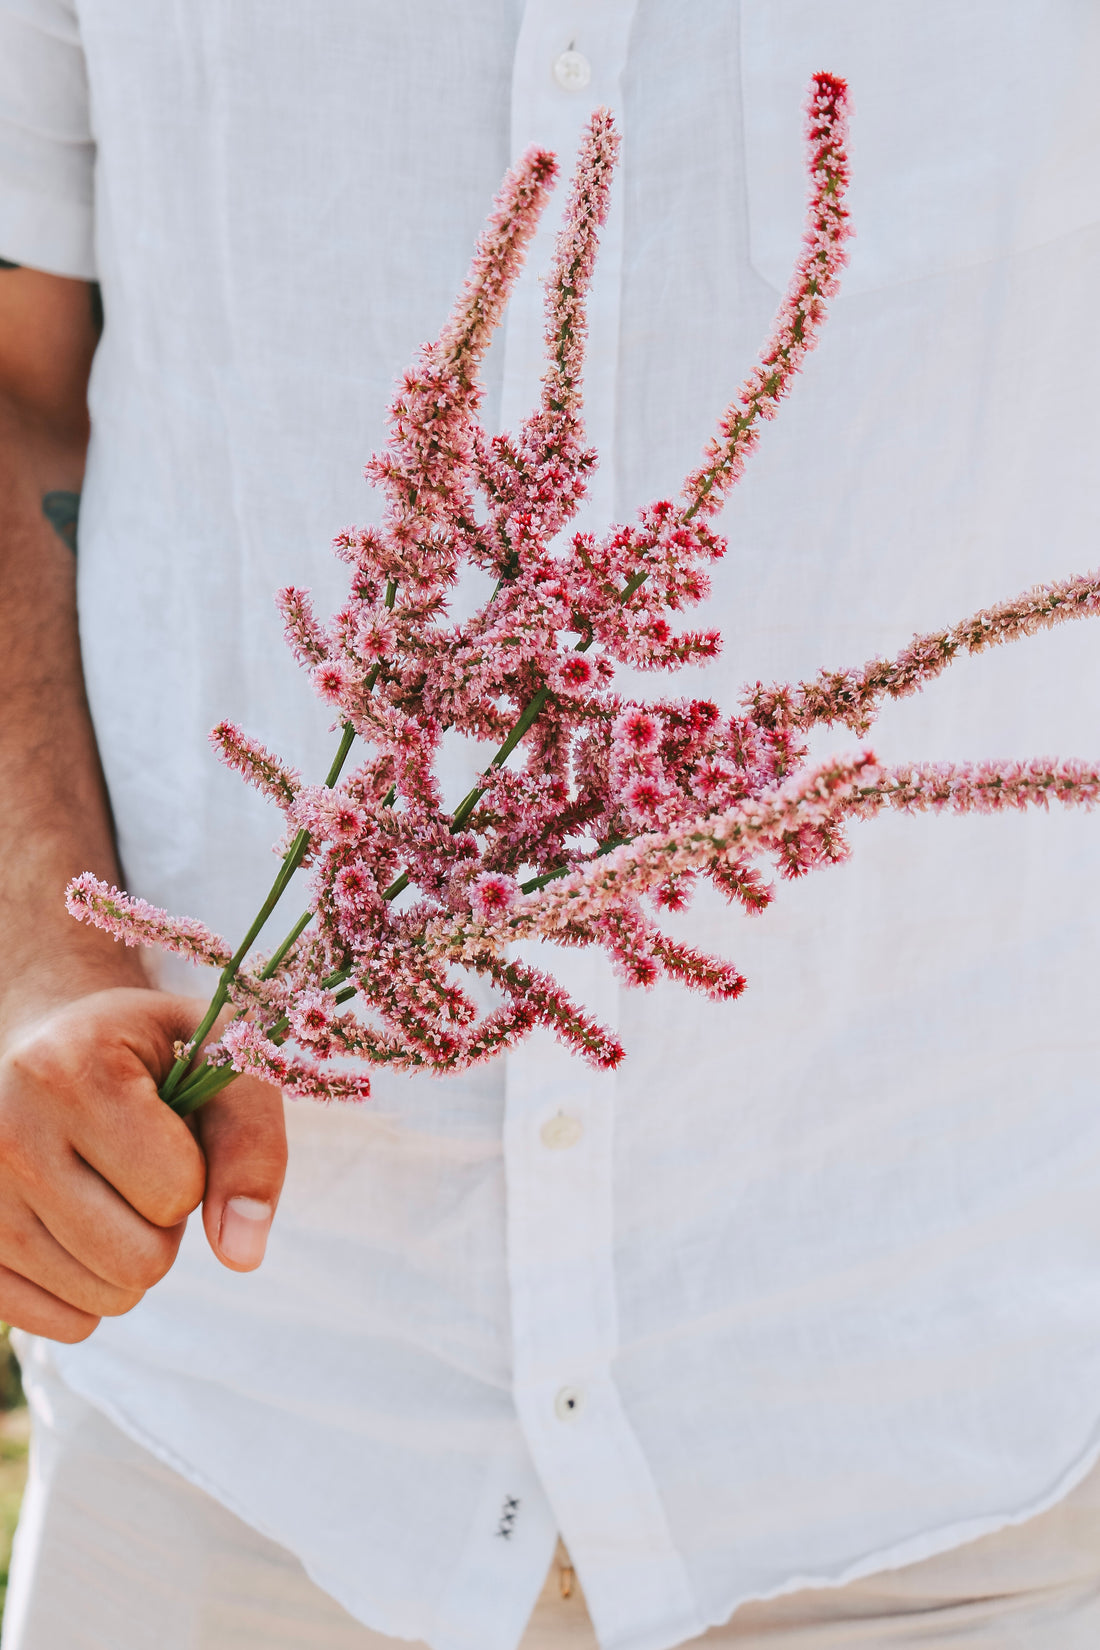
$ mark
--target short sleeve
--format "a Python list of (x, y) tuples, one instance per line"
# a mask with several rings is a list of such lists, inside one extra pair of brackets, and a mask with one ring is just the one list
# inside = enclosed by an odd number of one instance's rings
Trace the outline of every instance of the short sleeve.
[(0, 0), (0, 258), (56, 274), (94, 280), (93, 205), (95, 147), (91, 132), (87, 74), (75, 9), (67, 0)]

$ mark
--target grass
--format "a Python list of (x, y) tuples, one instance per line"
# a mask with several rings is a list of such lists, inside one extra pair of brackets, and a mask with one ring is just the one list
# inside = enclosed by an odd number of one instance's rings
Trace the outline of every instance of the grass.
[(12, 1544), (27, 1474), (27, 1460), (29, 1437), (29, 1413), (24, 1405), (0, 1417), (0, 1622), (6, 1595)]
[(29, 1414), (24, 1401), (17, 1362), (11, 1349), (5, 1327), (0, 1335), (0, 1621), (6, 1596), (12, 1544), (27, 1475), (27, 1460), (30, 1428)]

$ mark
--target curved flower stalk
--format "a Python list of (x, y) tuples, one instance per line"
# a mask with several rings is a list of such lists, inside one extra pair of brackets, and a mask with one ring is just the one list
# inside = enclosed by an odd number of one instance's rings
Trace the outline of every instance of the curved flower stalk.
[(229, 945), (196, 919), (171, 917), (167, 912), (104, 883), (90, 873), (84, 873), (70, 882), (66, 898), (69, 911), (78, 920), (88, 920), (128, 946), (156, 946), (183, 956), (198, 964), (222, 968), (229, 963), (231, 952)]
[(758, 685), (747, 693), (745, 703), (754, 722), (772, 729), (807, 729), (815, 725), (843, 724), (860, 734), (866, 731), (884, 700), (905, 697), (923, 688), (961, 655), (969, 655), (1049, 629), (1068, 620), (1100, 614), (1100, 573), (1095, 572), (1055, 583), (1038, 585), (1017, 597), (980, 611), (953, 627), (916, 637), (895, 659), (874, 659), (858, 670), (822, 671), (814, 681), (768, 688)]
[[(666, 832), (646, 833), (514, 903), (507, 912), (438, 920), (425, 930), (424, 947), (431, 956), (467, 963), (491, 950), (502, 956), (515, 941), (535, 937), (554, 940), (586, 933), (609, 914), (632, 911), (638, 948), (661, 947), (670, 944), (639, 906), (631, 911), (631, 903), (650, 896), (668, 880), (711, 871), (717, 863), (741, 872), (756, 855), (779, 860), (787, 876), (849, 857), (841, 827), (852, 820), (872, 818), (882, 811), (986, 813), (1059, 805), (1090, 808), (1100, 802), (1100, 763), (1031, 761), (880, 766), (869, 751), (852, 758), (830, 760), (786, 784), (720, 813), (704, 816)], [(725, 975), (706, 988), (715, 997), (738, 995), (740, 988), (727, 964)], [(687, 976), (694, 974), (694, 960), (683, 967)], [(634, 960), (622, 959), (628, 976)]]
[[(132, 942), (167, 944), (223, 969), (211, 1006), (161, 1090), (185, 1114), (242, 1071), (258, 1072), (303, 1097), (356, 1098), (369, 1092), (368, 1067), (446, 1072), (489, 1059), (542, 1025), (595, 1066), (614, 1066), (624, 1050), (550, 974), (512, 956), (512, 943), (527, 936), (604, 950), (631, 985), (669, 977), (722, 1001), (737, 998), (746, 982), (732, 964), (678, 943), (661, 928), (661, 911), (683, 909), (702, 876), (750, 912), (772, 899), (766, 864), (790, 878), (845, 857), (847, 822), (890, 808), (964, 810), (1096, 802), (1100, 772), (1074, 764), (880, 769), (870, 755), (807, 769), (804, 732), (819, 721), (866, 729), (884, 699), (917, 690), (958, 656), (1098, 609), (1100, 574), (1040, 589), (857, 670), (824, 672), (814, 682), (749, 688), (734, 715), (701, 698), (625, 698), (614, 685), (619, 665), (670, 671), (718, 652), (718, 632), (674, 628), (675, 616), (708, 595), (708, 567), (726, 548), (710, 524), (816, 340), (846, 255), (846, 89), (839, 79), (816, 75), (808, 103), (810, 202), (805, 240), (770, 339), (677, 500), (658, 500), (601, 535), (569, 530), (598, 457), (586, 442), (581, 395), (586, 302), (619, 143), (610, 114), (597, 112), (583, 142), (546, 291), (546, 368), (537, 405), (517, 433), (490, 436), (481, 425), (478, 369), (555, 174), (553, 157), (533, 150), (506, 179), (452, 317), (397, 386), (386, 449), (366, 469), (386, 501), (380, 526), (339, 534), (335, 550), (351, 569), (348, 601), (325, 623), (296, 587), (279, 593), (289, 643), (343, 732), (325, 784), (311, 785), (229, 723), (214, 731), (218, 755), (281, 808), (286, 827), (283, 864), (266, 902), (236, 952), (187, 918), (178, 922), (85, 876), (71, 886), (69, 909)], [(474, 788), (456, 804), (442, 795), (436, 764), (445, 733), (498, 745)], [(247, 959), (297, 865), (312, 866), (311, 905), (268, 959)], [(486, 575), (486, 599), (470, 619), (452, 619), (449, 594), (462, 564)], [(495, 1006), (480, 1011), (469, 988), (472, 975), (490, 983)], [(224, 1010), (234, 1017), (200, 1063), (198, 1051)]]

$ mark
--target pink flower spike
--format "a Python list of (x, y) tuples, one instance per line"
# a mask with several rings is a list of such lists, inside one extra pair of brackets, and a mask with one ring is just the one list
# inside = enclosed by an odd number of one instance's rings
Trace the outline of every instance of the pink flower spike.
[(621, 143), (610, 111), (602, 107), (594, 112), (578, 152), (576, 169), (546, 289), (546, 344), (551, 364), (543, 382), (543, 413), (548, 419), (561, 412), (580, 412), (580, 381), (587, 327), (585, 304), (595, 266), (598, 233), (607, 218), (611, 185)]
[(229, 961), (232, 954), (227, 943), (196, 919), (171, 917), (167, 912), (105, 883), (89, 872), (74, 878), (66, 890), (66, 909), (79, 921), (85, 921), (109, 933), (128, 946), (156, 946), (183, 955), (200, 964), (222, 969)]
[(759, 440), (758, 420), (774, 417), (807, 353), (815, 347), (826, 313), (826, 301), (839, 290), (838, 275), (848, 260), (845, 245), (851, 231), (844, 199), (849, 179), (847, 148), (848, 91), (843, 79), (821, 72), (813, 77), (806, 107), (811, 189), (802, 251), (758, 365), (749, 376), (721, 422), (717, 436), (707, 447), (704, 465), (687, 479), (683, 491), (688, 516), (718, 511), (730, 487), (740, 479), (746, 458)]
[(1100, 616), (1100, 573), (1100, 569), (1066, 580), (1036, 586), (1016, 597), (987, 608), (946, 629), (917, 636), (893, 659), (872, 659), (860, 670), (821, 671), (814, 680), (764, 689), (759, 683), (746, 699), (755, 721), (767, 728), (808, 728), (816, 724), (842, 723), (861, 733), (865, 731), (886, 698), (898, 699), (917, 692), (960, 657), (978, 653), (1075, 619)]
[(281, 807), (290, 806), (301, 787), (301, 780), (296, 771), (285, 765), (259, 742), (246, 735), (233, 723), (223, 722), (213, 729), (209, 739), (221, 760)]
[(228, 1055), (233, 1069), (242, 1074), (253, 1073), (279, 1085), (286, 1079), (289, 1063), (276, 1044), (270, 1041), (254, 1023), (244, 1018), (231, 1023), (220, 1038), (220, 1046)]
[(276, 594), (276, 606), (283, 617), (288, 641), (299, 660), (304, 664), (315, 663), (327, 657), (327, 640), (313, 613), (309, 592), (289, 585)]
[(526, 248), (534, 233), (557, 173), (557, 161), (551, 152), (532, 147), (506, 177), (497, 196), (486, 227), (478, 240), (468, 280), (432, 353), (456, 367), (464, 377), (470, 373), (485, 352), (522, 265)]

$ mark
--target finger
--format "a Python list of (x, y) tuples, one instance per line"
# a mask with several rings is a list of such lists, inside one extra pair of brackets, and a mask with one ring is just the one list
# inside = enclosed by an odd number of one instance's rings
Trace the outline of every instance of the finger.
[(100, 1279), (121, 1289), (143, 1292), (165, 1275), (176, 1256), (186, 1223), (164, 1228), (145, 1219), (72, 1149), (64, 1145), (42, 1155), (20, 1175), (20, 1194), (48, 1232), (64, 1250)]
[(0, 1222), (0, 1239), (8, 1269), (79, 1311), (97, 1317), (121, 1314), (130, 1310), (142, 1297), (144, 1291), (139, 1288), (124, 1289), (98, 1276), (62, 1247), (32, 1211), (24, 1205), (5, 1201)]
[(277, 1088), (252, 1077), (240, 1077), (195, 1114), (196, 1130), (207, 1161), (206, 1191), (203, 1206), (203, 1223), (209, 1243), (218, 1259), (231, 1270), (252, 1271), (260, 1264), (285, 1176), (287, 1153), (282, 1094)]
[(0, 1317), (6, 1322), (29, 1333), (70, 1344), (86, 1339), (98, 1325), (99, 1318), (70, 1305), (0, 1264)]
[(105, 1075), (103, 1086), (88, 1097), (88, 1104), (73, 1121), (69, 1139), (79, 1156), (145, 1220), (159, 1227), (173, 1228), (200, 1204), (205, 1188), (206, 1168), (203, 1156), (188, 1125), (161, 1100), (152, 1079), (144, 1075), (112, 1078)]
[(197, 1011), (190, 999), (137, 991), (108, 993), (98, 1007), (93, 999), (81, 1004), (81, 1036), (64, 1038), (51, 1026), (25, 1040), (10, 1056), (9, 1083), (14, 1086), (13, 1105), (7, 1108), (7, 1126), (0, 1120), (1, 1145), (10, 1146), (26, 1168), (42, 1157), (50, 1124), (49, 1110), (39, 1103), (44, 1090), (65, 1112), (68, 1136), (82, 1157), (142, 1215), (155, 1224), (173, 1227), (198, 1205), (203, 1193), (205, 1164), (188, 1127), (157, 1097), (156, 1082), (170, 1063), (174, 1033), (187, 1034)]

